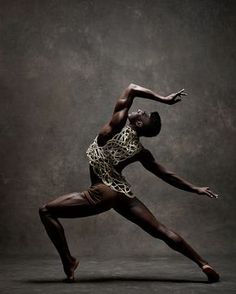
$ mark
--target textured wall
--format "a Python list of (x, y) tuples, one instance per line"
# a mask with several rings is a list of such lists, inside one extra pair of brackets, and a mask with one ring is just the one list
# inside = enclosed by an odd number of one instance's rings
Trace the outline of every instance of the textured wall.
[[(149, 111), (154, 109), (159, 110), (163, 123), (162, 131), (157, 138), (142, 138), (142, 143), (149, 148), (160, 162), (197, 185), (208, 185), (222, 196), (217, 200), (192, 194), (171, 187), (143, 169), (139, 163), (135, 163), (124, 171), (136, 194), (162, 222), (179, 233), (202, 254), (232, 252), (232, 244), (236, 242), (234, 213), (235, 209), (235, 121), (233, 116), (235, 108), (235, 1), (183, 1), (146, 1), (142, 0), (128, 1), (0, 1), (1, 22), (0, 27), (0, 122), (1, 126), (0, 147), (1, 162), (0, 167), (1, 192), (0, 213), (1, 234), (0, 251), (30, 253), (56, 253), (38, 217), (38, 207), (51, 198), (73, 191), (82, 191), (90, 185), (88, 167), (85, 151), (99, 129), (110, 117), (116, 98), (131, 81), (165, 94), (185, 88), (189, 95), (180, 103), (173, 106), (161, 105), (152, 101), (137, 98), (132, 109), (141, 107)], [(96, 254), (102, 256), (171, 254), (171, 250), (163, 243), (152, 238), (111, 210), (101, 215), (82, 219), (62, 220), (73, 253), (79, 256)]]

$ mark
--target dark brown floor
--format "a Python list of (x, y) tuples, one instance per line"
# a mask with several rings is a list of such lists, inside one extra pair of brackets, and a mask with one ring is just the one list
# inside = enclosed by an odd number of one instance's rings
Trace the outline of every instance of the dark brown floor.
[(82, 258), (80, 266), (76, 272), (76, 279), (74, 284), (68, 284), (63, 282), (64, 276), (59, 259), (55, 256), (51, 257), (40, 256), (1, 256), (0, 279), (0, 294), (25, 294), (42, 293), (46, 294), (57, 293), (93, 293), (132, 294), (145, 293), (149, 294), (154, 293), (168, 294), (169, 293), (190, 294), (195, 293), (199, 294), (206, 293), (236, 293), (236, 281), (235, 272), (236, 256), (208, 256), (208, 261), (215, 267), (222, 277), (220, 283), (208, 284), (205, 276), (197, 266), (187, 259), (181, 256), (164, 256), (152, 258), (139, 257), (135, 258), (109, 259), (94, 259), (86, 257)]

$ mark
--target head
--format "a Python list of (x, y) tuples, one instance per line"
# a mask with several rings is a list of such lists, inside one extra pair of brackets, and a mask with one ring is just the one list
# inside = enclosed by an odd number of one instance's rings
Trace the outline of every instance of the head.
[(138, 135), (141, 136), (149, 137), (153, 137), (159, 134), (161, 127), (161, 120), (159, 115), (158, 112), (154, 112), (148, 113), (145, 111), (138, 109), (138, 111), (130, 113), (128, 117), (128, 118), (130, 122), (130, 126), (136, 130)]

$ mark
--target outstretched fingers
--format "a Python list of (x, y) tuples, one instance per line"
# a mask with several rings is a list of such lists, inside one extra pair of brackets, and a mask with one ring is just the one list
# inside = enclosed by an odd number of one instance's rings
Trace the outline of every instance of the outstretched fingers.
[(218, 194), (213, 193), (208, 187), (206, 190), (207, 195), (211, 198), (218, 198)]
[(218, 198), (218, 194), (215, 193), (210, 190), (209, 187), (198, 187), (197, 189), (197, 193), (201, 195), (205, 195), (211, 198)]
[(182, 96), (187, 96), (188, 95), (185, 91), (184, 93), (184, 89), (183, 89), (179, 91), (174, 94), (174, 102), (177, 102), (182, 101)]
[(182, 89), (175, 94), (178, 96), (182, 96), (180, 95), (184, 96), (187, 96), (188, 95), (185, 91), (184, 93), (185, 89), (184, 88)]

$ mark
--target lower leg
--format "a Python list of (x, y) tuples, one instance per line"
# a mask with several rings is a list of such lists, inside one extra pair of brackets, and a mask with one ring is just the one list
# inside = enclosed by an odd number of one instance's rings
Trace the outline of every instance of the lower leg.
[(64, 230), (61, 224), (58, 220), (57, 218), (53, 217), (49, 210), (48, 210), (45, 205), (44, 207), (40, 208), (39, 212), (41, 220), (45, 227), (47, 233), (57, 250), (60, 256), (63, 266), (65, 272), (68, 278), (69, 279), (73, 279), (73, 275), (74, 271), (78, 265), (78, 263), (74, 257), (72, 257), (71, 253), (70, 253), (64, 232)]
[(187, 257), (193, 261), (201, 268), (205, 265), (206, 265), (209, 263), (201, 257), (182, 237), (176, 233), (170, 230), (166, 229), (164, 234), (161, 238), (167, 245), (176, 251), (182, 254)]
[(183, 238), (174, 232), (169, 230), (166, 231), (164, 235), (166, 237), (162, 238), (169, 246), (170, 247), (176, 251), (177, 251), (189, 258), (197, 264), (207, 276), (209, 282), (215, 282), (219, 281), (220, 276), (219, 275), (208, 263), (208, 262), (203, 259)]

